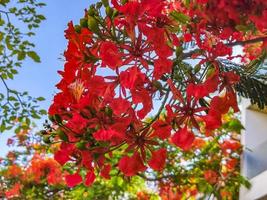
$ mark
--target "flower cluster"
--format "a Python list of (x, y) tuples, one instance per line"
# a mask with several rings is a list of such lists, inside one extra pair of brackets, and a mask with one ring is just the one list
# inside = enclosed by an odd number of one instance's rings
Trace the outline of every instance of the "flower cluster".
[[(252, 37), (252, 32), (240, 31), (240, 26), (251, 26), (258, 31), (258, 35), (267, 28), (267, 24), (258, 20), (259, 16), (266, 17), (266, 4), (264, 0), (239, 2), (235, 1), (229, 3), (225, 0), (211, 1), (206, 0), (188, 1), (178, 1), (150, 0), (132, 1), (104, 0), (86, 10), (84, 18), (80, 19), (80, 24), (75, 26), (70, 22), (65, 33), (68, 44), (67, 49), (64, 54), (66, 60), (63, 70), (58, 73), (63, 77), (57, 85), (59, 91), (55, 96), (49, 111), (50, 118), (53, 123), (53, 130), (49, 130), (45, 135), (46, 143), (61, 142), (60, 148), (55, 154), (55, 158), (62, 166), (67, 163), (74, 164), (76, 168), (76, 172), (65, 177), (67, 184), (71, 187), (81, 183), (90, 186), (94, 181), (98, 172), (100, 176), (109, 179), (111, 169), (116, 168), (126, 176), (133, 176), (145, 171), (148, 167), (159, 172), (165, 168), (168, 151), (162, 143), (167, 142), (183, 151), (189, 151), (193, 146), (196, 139), (195, 135), (200, 133), (205, 136), (212, 135), (216, 129), (222, 126), (222, 116), (231, 109), (236, 113), (238, 109), (234, 86), (239, 82), (239, 76), (233, 71), (225, 72), (221, 67), (220, 58), (231, 59), (242, 55), (233, 56), (232, 47), (237, 44), (241, 44), (241, 40)], [(213, 171), (206, 171), (205, 176), (210, 182), (214, 182)], [(186, 60), (196, 64), (193, 68)], [(106, 12), (105, 18), (100, 14)], [(81, 171), (86, 170), (86, 175)], [(252, 9), (245, 6), (252, 6)], [(114, 154), (115, 149), (118, 153)]]
[(7, 199), (11, 199), (20, 196), (21, 190), (23, 190), (23, 187), (27, 187), (33, 184), (39, 184), (46, 183), (52, 186), (61, 185), (66, 184), (63, 178), (63, 174), (59, 163), (52, 158), (46, 158), (38, 154), (35, 154), (28, 165), (24, 167), (14, 163), (8, 166), (9, 167), (5, 170), (2, 177), (9, 180), (14, 184), (10, 186), (12, 187), (5, 190), (4, 195)]

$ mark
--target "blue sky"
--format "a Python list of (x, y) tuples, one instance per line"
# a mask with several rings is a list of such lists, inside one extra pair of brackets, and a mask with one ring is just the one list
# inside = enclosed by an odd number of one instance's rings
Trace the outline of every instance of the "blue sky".
[[(30, 95), (35, 97), (42, 96), (47, 99), (41, 104), (42, 108), (47, 109), (51, 103), (53, 96), (56, 92), (55, 84), (60, 80), (60, 78), (57, 71), (62, 69), (64, 64), (62, 60), (59, 60), (67, 45), (66, 40), (64, 37), (64, 31), (67, 27), (67, 23), (72, 20), (74, 23), (78, 23), (80, 18), (84, 16), (84, 9), (89, 7), (89, 5), (96, 2), (91, 0), (87, 1), (83, 0), (45, 0), (47, 6), (40, 10), (46, 16), (47, 20), (42, 23), (40, 28), (36, 31), (36, 35), (33, 39), (33, 41), (36, 45), (36, 49), (35, 49), (40, 56), (42, 61), (40, 64), (32, 62), (30, 59), (25, 61), (14, 81), (9, 81), (8, 84), (10, 88), (20, 91), (29, 91)], [(0, 152), (0, 157), (5, 155), (8, 150), (5, 146), (7, 138), (11, 137), (12, 133), (4, 133), (0, 135), (0, 143), (1, 147)]]

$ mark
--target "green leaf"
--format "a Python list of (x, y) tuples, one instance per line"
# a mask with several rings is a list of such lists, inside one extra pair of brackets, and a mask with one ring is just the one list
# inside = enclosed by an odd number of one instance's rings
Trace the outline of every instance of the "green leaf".
[(26, 55), (25, 52), (22, 51), (18, 52), (18, 56), (17, 54), (18, 60), (24, 60)]
[(47, 111), (43, 109), (38, 112), (42, 115), (46, 115), (47, 113)]
[(171, 15), (175, 20), (184, 24), (188, 23), (190, 21), (190, 17), (180, 12), (173, 11), (172, 13), (171, 11)]
[(234, 28), (236, 28), (236, 30), (243, 32), (247, 32), (249, 29), (247, 26), (243, 25), (238, 25)]
[(230, 129), (239, 133), (240, 133), (243, 128), (244, 130), (244, 127), (239, 120), (235, 119), (231, 121), (230, 121), (228, 125)]
[(46, 99), (43, 97), (38, 97), (37, 100), (40, 101), (44, 101)]
[(34, 60), (34, 61), (39, 63), (40, 62), (41, 62), (40, 58), (37, 54), (37, 53), (33, 51), (29, 51), (28, 53), (27, 51), (27, 55)]
[(4, 36), (4, 33), (2, 32), (0, 32), (0, 41), (2, 41)]
[(46, 19), (45, 16), (41, 15), (39, 15), (35, 16), (41, 20), (45, 20)]
[(13, 50), (13, 47), (10, 42), (11, 37), (9, 35), (7, 36), (6, 37), (5, 42), (7, 47), (9, 50)]

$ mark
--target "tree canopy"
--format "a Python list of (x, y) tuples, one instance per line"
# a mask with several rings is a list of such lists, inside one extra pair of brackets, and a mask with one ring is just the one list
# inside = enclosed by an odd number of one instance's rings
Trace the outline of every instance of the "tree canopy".
[[(69, 23), (65, 34), (68, 44), (64, 54), (65, 60), (64, 67), (59, 73), (62, 79), (56, 86), (58, 90), (48, 111), (50, 121), (45, 122), (44, 129), (37, 134), (33, 133), (36, 142), (27, 142), (28, 154), (22, 153), (17, 156), (10, 155), (4, 162), (2, 184), (7, 191), (2, 194), (9, 198), (39, 198), (48, 199), (52, 197), (67, 199), (182, 199), (238, 199), (240, 185), (250, 187), (249, 182), (240, 173), (240, 158), (242, 151), (240, 136), (243, 127), (239, 120), (238, 95), (248, 98), (261, 109), (267, 106), (266, 68), (265, 64), (267, 37), (267, 4), (265, 0), (238, 1), (216, 0), (110, 0), (103, 0), (89, 6), (79, 24)], [(11, 55), (17, 55), (17, 59), (28, 56), (39, 62), (39, 57), (26, 48)], [(26, 155), (27, 164), (22, 166), (18, 157)], [(38, 18), (37, 25), (44, 17)]]

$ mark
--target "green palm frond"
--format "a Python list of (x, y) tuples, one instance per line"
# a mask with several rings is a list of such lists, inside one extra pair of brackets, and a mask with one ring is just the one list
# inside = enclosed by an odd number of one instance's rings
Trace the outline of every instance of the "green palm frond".
[(253, 61), (249, 64), (245, 66), (234, 63), (227, 60), (220, 59), (219, 61), (221, 64), (221, 70), (226, 71), (234, 71), (238, 74), (240, 75), (240, 81), (235, 87), (238, 94), (243, 97), (248, 98), (249, 98), (252, 104), (256, 104), (260, 109), (264, 109), (265, 106), (267, 106), (267, 78), (266, 57), (266, 53), (263, 53), (262, 56), (257, 59)]

